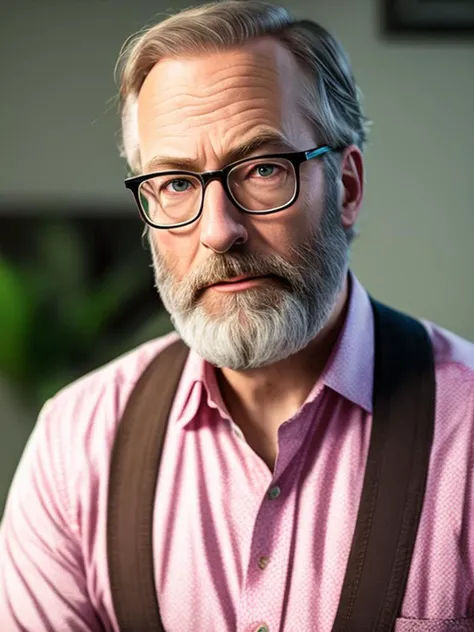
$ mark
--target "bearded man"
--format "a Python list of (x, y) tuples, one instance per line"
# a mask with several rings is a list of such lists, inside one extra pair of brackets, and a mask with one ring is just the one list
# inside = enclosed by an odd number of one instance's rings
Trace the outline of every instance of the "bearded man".
[[(368, 128), (348, 59), (336, 39), (314, 22), (293, 20), (283, 8), (255, 0), (230, 0), (183, 11), (145, 30), (129, 42), (120, 56), (123, 153), (134, 175), (126, 180), (147, 229), (157, 287), (177, 332), (146, 344), (65, 388), (45, 405), (15, 475), (1, 529), (0, 627), (7, 632), (120, 630), (107, 555), (107, 512), (112, 448), (129, 398), (146, 367), (179, 338), (190, 348), (173, 401), (157, 480), (150, 559), (162, 627), (167, 631), (328, 632), (333, 629), (369, 630), (357, 624), (336, 628), (369, 458), (378, 350), (371, 299), (349, 268), (348, 255), (364, 193), (363, 153)], [(430, 323), (419, 324), (432, 349), (436, 394), (433, 404), (433, 432), (421, 502), (419, 519), (395, 617), (385, 628), (403, 632), (474, 630), (474, 346)], [(365, 610), (383, 621), (369, 595)], [(156, 382), (153, 395), (158, 407), (162, 385)], [(369, 584), (377, 591), (376, 571)], [(387, 517), (381, 532), (392, 528)], [(419, 413), (408, 406), (415, 423)], [(399, 344), (400, 358), (409, 353)]]

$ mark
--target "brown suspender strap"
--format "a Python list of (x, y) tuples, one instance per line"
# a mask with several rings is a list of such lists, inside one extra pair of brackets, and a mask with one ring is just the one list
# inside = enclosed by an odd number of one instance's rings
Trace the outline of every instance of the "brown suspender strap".
[(164, 632), (160, 617), (154, 575), (152, 534), (154, 502), (159, 467), (168, 417), (189, 349), (179, 340), (168, 347), (154, 358), (139, 379), (132, 392), (118, 428), (112, 452), (109, 476), (107, 546), (109, 577), (114, 608), (120, 632)]
[[(434, 424), (435, 388), (433, 355), (429, 339), (422, 325), (410, 318), (372, 301), (375, 328), (374, 409), (371, 438), (362, 494), (351, 551), (333, 632), (389, 632), (399, 612), (405, 589), (424, 496)], [(109, 490), (107, 533), (109, 575), (114, 609), (121, 632), (165, 632), (160, 617), (154, 578), (152, 523), (157, 478), (168, 416), (188, 351), (182, 342), (176, 342), (156, 357), (141, 376), (131, 395), (118, 429), (111, 460)]]
[(393, 627), (402, 605), (424, 497), (434, 428), (435, 408), (435, 378), (433, 354), (430, 340), (423, 326), (418, 322), (372, 300), (375, 324), (374, 398), (373, 424), (363, 487), (358, 516), (340, 601), (333, 632), (389, 632)]

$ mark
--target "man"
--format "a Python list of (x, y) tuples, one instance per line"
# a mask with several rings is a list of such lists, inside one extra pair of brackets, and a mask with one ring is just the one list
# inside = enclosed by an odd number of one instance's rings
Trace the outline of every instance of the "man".
[[(284, 9), (259, 2), (229, 1), (182, 12), (142, 33), (129, 44), (122, 57), (121, 88), (124, 154), (136, 177), (128, 181), (146, 222), (158, 289), (179, 335), (191, 349), (173, 404), (157, 487), (153, 539), (155, 577), (162, 621), (167, 631), (330, 631), (334, 622), (358, 510), (371, 431), (374, 351), (373, 318), (368, 295), (348, 269), (348, 251), (363, 197), (363, 152), (366, 124), (349, 64), (339, 44), (318, 25), (293, 22)], [(146, 344), (64, 389), (46, 404), (22, 458), (11, 489), (1, 531), (0, 619), (2, 632), (93, 631), (118, 629), (112, 604), (106, 552), (106, 516), (110, 455), (117, 427), (134, 384), (153, 357), (176, 338), (175, 334)], [(397, 632), (474, 630), (474, 346), (433, 325), (425, 324), (434, 349), (437, 388), (435, 427), (425, 499)]]

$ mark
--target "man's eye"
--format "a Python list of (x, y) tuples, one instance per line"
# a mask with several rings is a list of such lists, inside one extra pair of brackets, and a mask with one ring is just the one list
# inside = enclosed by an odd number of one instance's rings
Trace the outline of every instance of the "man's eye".
[(278, 167), (277, 165), (269, 164), (261, 164), (256, 167), (253, 171), (255, 174), (261, 177), (271, 177), (269, 176), (275, 175), (276, 170), (277, 172)]
[(173, 179), (166, 183), (163, 188), (166, 192), (175, 193), (182, 193), (186, 191), (191, 188), (192, 184), (189, 180), (183, 179)]

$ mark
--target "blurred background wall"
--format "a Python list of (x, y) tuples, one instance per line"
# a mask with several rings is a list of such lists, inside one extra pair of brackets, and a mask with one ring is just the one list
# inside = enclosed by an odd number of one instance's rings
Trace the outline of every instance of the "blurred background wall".
[[(0, 259), (14, 261), (20, 273), (0, 269), (0, 330), (7, 331), (7, 324), (18, 332), (20, 303), (26, 310), (32, 295), (22, 296), (25, 276), (46, 263), (44, 278), (32, 284), (38, 297), (48, 290), (64, 328), (63, 336), (49, 345), (63, 348), (63, 359), (55, 364), (53, 377), (35, 389), (36, 398), (29, 398), (28, 385), (42, 373), (54, 353), (36, 354), (44, 336), (37, 322), (42, 312), (30, 312), (29, 338), (12, 373), (23, 380), (0, 374), (0, 513), (13, 472), (42, 401), (60, 385), (168, 326), (163, 319), (149, 327), (161, 304), (148, 301), (152, 282), (132, 199), (121, 184), (127, 170), (116, 149), (119, 126), (116, 109), (113, 70), (121, 46), (127, 37), (164, 14), (186, 5), (177, 0), (171, 5), (158, 0), (5, 0), (0, 8)], [(284, 3), (299, 17), (311, 17), (339, 36), (350, 55), (358, 82), (363, 92), (365, 112), (374, 122), (366, 155), (367, 182), (366, 201), (352, 257), (354, 271), (373, 295), (403, 310), (435, 322), (474, 341), (474, 206), (472, 188), (474, 173), (474, 47), (472, 39), (452, 37), (390, 37), (381, 26), (380, 0), (296, 0)], [(95, 345), (92, 333), (106, 343), (100, 355), (82, 357), (75, 364), (68, 343), (75, 334), (68, 327), (79, 311), (84, 317), (76, 326)], [(115, 253), (79, 279), (78, 266), (88, 267), (85, 253), (94, 239), (95, 258), (115, 236)], [(140, 322), (134, 319), (136, 301), (120, 307), (125, 287), (132, 297), (134, 284), (148, 297)], [(103, 336), (96, 315), (115, 311), (115, 337)], [(89, 302), (87, 309), (74, 303), (76, 292), (83, 292)], [(103, 297), (112, 275), (115, 294)], [(17, 304), (6, 298), (7, 285), (15, 293)], [(68, 290), (71, 295), (67, 310), (62, 301)], [(70, 271), (59, 279), (55, 277), (58, 268)], [(63, 254), (58, 258), (54, 244), (62, 245)], [(142, 327), (142, 335), (133, 337), (136, 326)], [(41, 246), (31, 244), (41, 234)], [(127, 268), (115, 273), (121, 261)], [(15, 366), (11, 350), (7, 359)], [(66, 218), (74, 220), (72, 229)]]

